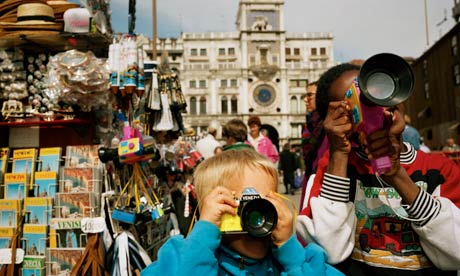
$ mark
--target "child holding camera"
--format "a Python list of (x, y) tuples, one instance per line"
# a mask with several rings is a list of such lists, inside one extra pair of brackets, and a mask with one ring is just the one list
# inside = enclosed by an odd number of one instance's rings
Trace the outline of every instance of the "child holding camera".
[[(320, 247), (312, 243), (304, 249), (294, 236), (293, 223), (293, 213), (286, 204), (276, 193), (278, 175), (276, 167), (270, 160), (253, 150), (228, 150), (205, 161), (198, 166), (194, 174), (194, 180), (199, 203), (200, 219), (186, 239), (181, 236), (171, 237), (162, 247), (159, 252), (157, 261), (152, 264), (142, 271), (142, 275), (343, 275), (326, 263), (327, 256)], [(275, 210), (273, 228), (262, 229), (265, 233), (258, 231), (256, 235), (245, 233), (223, 234), (220, 229), (224, 215), (237, 215), (243, 220), (248, 219), (247, 223), (257, 226), (266, 224), (265, 219), (270, 219), (270, 214), (264, 214), (265, 208), (251, 213), (248, 217), (238, 209), (239, 203), (237, 199), (241, 199), (241, 205), (250, 206), (251, 199), (262, 201), (268, 201), (268, 205), (273, 205)], [(257, 191), (259, 195), (246, 195), (247, 201), (242, 199), (248, 189)]]

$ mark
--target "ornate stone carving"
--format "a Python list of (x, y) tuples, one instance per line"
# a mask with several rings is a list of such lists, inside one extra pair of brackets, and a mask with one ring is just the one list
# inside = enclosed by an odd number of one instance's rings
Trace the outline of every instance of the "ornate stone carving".
[(267, 60), (267, 55), (268, 47), (266, 46), (261, 46), (259, 47), (261, 59), (261, 63), (250, 67), (251, 72), (259, 79), (263, 81), (270, 81), (275, 76), (279, 69), (278, 65), (269, 64)]
[(264, 16), (256, 16), (256, 17), (251, 29), (254, 31), (270, 31), (272, 30), (272, 26), (269, 24), (268, 23), (268, 18)]

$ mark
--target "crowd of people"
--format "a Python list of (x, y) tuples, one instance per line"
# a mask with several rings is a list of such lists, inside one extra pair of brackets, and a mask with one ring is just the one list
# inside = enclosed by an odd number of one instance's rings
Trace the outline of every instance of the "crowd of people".
[[(158, 259), (143, 271), (141, 275), (183, 275), (209, 272), (213, 275), (457, 275), (460, 265), (460, 167), (441, 154), (432, 154), (417, 130), (412, 125), (402, 105), (383, 108), (383, 129), (362, 135), (353, 126), (350, 104), (344, 99), (359, 74), (360, 67), (346, 63), (332, 67), (322, 75), (318, 81), (308, 85), (304, 98), (307, 110), (305, 125), (302, 130), (302, 157), (297, 155), (291, 143), (285, 143), (280, 154), (271, 140), (261, 132), (262, 123), (259, 117), (251, 116), (246, 123), (239, 119), (231, 119), (222, 128), (223, 144), (216, 140), (216, 128), (208, 128), (208, 134), (196, 143), (196, 148), (206, 158), (192, 174), (200, 215), (190, 233), (171, 237), (159, 251)], [(301, 168), (304, 172), (299, 215), (295, 213), (278, 190), (280, 173), (286, 194), (295, 192), (295, 172)], [(383, 157), (387, 158), (389, 163), (385, 171), (376, 172), (373, 161)], [(460, 150), (454, 139), (449, 138), (441, 151), (456, 152)], [(230, 234), (221, 228), (229, 223), (229, 216), (237, 219), (236, 232)], [(250, 202), (259, 202), (249, 209), (246, 197), (250, 189)], [(269, 212), (270, 208), (276, 210), (275, 214)]]

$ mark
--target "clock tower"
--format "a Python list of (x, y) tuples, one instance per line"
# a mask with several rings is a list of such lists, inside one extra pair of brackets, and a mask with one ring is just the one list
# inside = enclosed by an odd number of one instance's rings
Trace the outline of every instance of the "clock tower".
[(284, 23), (284, 5), (286, 0), (238, 0), (238, 8), (236, 16), (236, 30), (229, 32), (183, 33), (179, 39), (163, 40), (157, 42), (164, 47), (159, 50), (168, 51), (176, 60), (177, 68), (181, 68), (181, 82), (187, 102), (187, 114), (184, 114), (184, 124), (193, 128), (201, 135), (211, 123), (220, 132), (222, 126), (232, 119), (239, 118), (246, 122), (250, 116), (255, 115), (260, 117), (263, 129), (268, 130), (268, 136), (276, 143), (279, 136), (281, 145), (288, 141), (295, 143), (300, 142), (302, 126), (305, 122), (306, 107), (303, 100), (308, 82), (317, 81), (321, 74), (334, 64), (333, 51), (333, 33), (323, 32), (287, 32)]
[(243, 79), (243, 85), (247, 87), (247, 106), (245, 111), (249, 113), (264, 114), (264, 113), (275, 114), (281, 112), (285, 103), (283, 99), (283, 93), (287, 98), (287, 85), (286, 80), (282, 81), (283, 69), (283, 52), (286, 39), (282, 17), (283, 15), (284, 1), (276, 0), (245, 0), (239, 2), (239, 8), (236, 24), (241, 37), (242, 61), (245, 74), (247, 78)]

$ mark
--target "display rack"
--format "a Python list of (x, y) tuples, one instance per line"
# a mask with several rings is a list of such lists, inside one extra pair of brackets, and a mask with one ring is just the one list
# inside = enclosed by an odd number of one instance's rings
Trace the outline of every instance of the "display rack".
[[(35, 130), (36, 137), (27, 137), (29, 141), (32, 139), (38, 139), (34, 144), (41, 147), (46, 147), (59, 146), (65, 148), (66, 145), (72, 144), (76, 145), (87, 144), (92, 144), (94, 137), (94, 121), (89, 118), (77, 118), (69, 120), (59, 120), (47, 121), (39, 120), (15, 122), (0, 122), (0, 131), (3, 135), (0, 135), (0, 147), (6, 147), (10, 145), (11, 134), (19, 129), (25, 131), (28, 129)], [(25, 148), (31, 145), (23, 145)]]
[(109, 36), (99, 33), (80, 33), (54, 32), (50, 31), (50, 32), (23, 34), (19, 33), (15, 36), (11, 37), (0, 37), (0, 48), (10, 48), (19, 47), (24, 50), (33, 52), (45, 49), (52, 52), (66, 51), (68, 50), (75, 49), (85, 51), (92, 50), (96, 56), (107, 56), (108, 46), (112, 40)]

